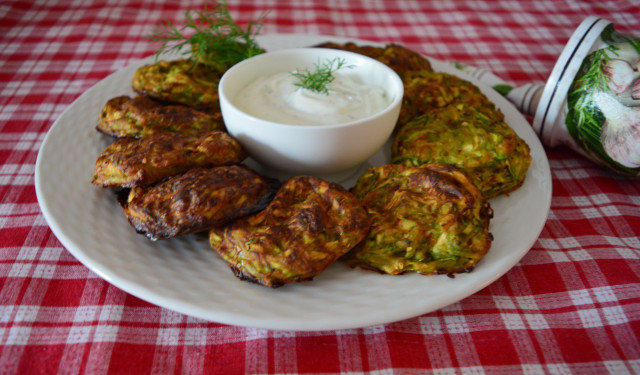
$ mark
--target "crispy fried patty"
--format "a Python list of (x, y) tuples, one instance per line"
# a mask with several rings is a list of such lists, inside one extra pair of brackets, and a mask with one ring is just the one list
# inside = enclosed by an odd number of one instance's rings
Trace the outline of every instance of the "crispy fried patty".
[(431, 71), (432, 69), (428, 60), (421, 55), (402, 46), (395, 44), (389, 44), (384, 47), (366, 46), (360, 46), (350, 42), (349, 43), (341, 44), (331, 42), (327, 42), (315, 46), (321, 48), (328, 48), (344, 50), (361, 54), (377, 60), (392, 68), (403, 79), (409, 72), (416, 71)]
[(194, 136), (171, 133), (160, 133), (139, 139), (127, 138), (120, 139), (109, 146), (105, 150), (96, 160), (93, 183), (105, 187), (123, 187), (146, 186), (166, 178), (186, 171), (191, 168), (235, 164), (239, 163), (247, 156), (239, 143), (225, 132), (214, 131), (198, 136)]
[(164, 239), (190, 233), (202, 232), (263, 209), (269, 203), (279, 185), (276, 180), (268, 179), (245, 167), (234, 165), (209, 168), (199, 168), (191, 170), (149, 187), (136, 187), (131, 190), (124, 206), (125, 213), (133, 227), (140, 233), (146, 234), (151, 239)]
[(172, 61), (161, 61), (141, 67), (135, 72), (132, 84), (135, 92), (146, 95), (158, 100), (185, 105), (196, 108), (215, 111), (219, 111), (218, 88), (220, 74), (203, 64), (198, 64), (194, 67), (190, 60), (176, 60)]
[(425, 274), (447, 274), (468, 271), (486, 254), (490, 247), (492, 238), (488, 230), (490, 218), (492, 214), (489, 204), (462, 172), (455, 167), (438, 164), (429, 164), (418, 167), (408, 167), (401, 165), (385, 165), (367, 170), (358, 180), (353, 190), (354, 195), (365, 205), (371, 221), (371, 229), (366, 239), (343, 258), (347, 264), (394, 275), (410, 272)]
[(121, 96), (110, 99), (102, 109), (96, 129), (103, 133), (116, 137), (133, 137), (138, 138), (163, 132), (171, 132), (190, 135), (194, 135), (215, 130), (224, 130), (225, 127), (219, 112), (210, 113), (201, 111), (182, 105), (170, 104), (159, 102), (145, 96), (137, 96), (132, 98), (128, 96)]
[(367, 215), (360, 203), (354, 196), (339, 185), (309, 176), (297, 176), (286, 181), (266, 209), (252, 216), (237, 221), (223, 228), (215, 228), (210, 233), (210, 245), (227, 261), (234, 272), (239, 278), (272, 287), (280, 286), (287, 283), (308, 280), (318, 274), (362, 240), (366, 234), (369, 227)]
[(486, 198), (491, 198), (514, 190), (521, 186), (524, 181), (531, 159), (528, 145), (503, 121), (496, 121), (488, 117), (483, 111), (460, 104), (456, 106), (451, 105), (437, 111), (416, 118), (401, 128), (393, 141), (391, 151), (392, 162), (415, 166), (427, 163), (439, 163), (455, 165), (465, 172)]
[(429, 114), (448, 106), (453, 105), (476, 108), (495, 121), (504, 121), (504, 116), (486, 96), (482, 93), (478, 87), (465, 80), (450, 74), (428, 71), (414, 71), (407, 74), (405, 78), (405, 94), (397, 127), (399, 128), (420, 115)]

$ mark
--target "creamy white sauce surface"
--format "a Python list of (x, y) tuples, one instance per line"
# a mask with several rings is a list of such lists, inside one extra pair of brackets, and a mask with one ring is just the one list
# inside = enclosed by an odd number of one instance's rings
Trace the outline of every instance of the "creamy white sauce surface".
[(389, 106), (392, 100), (382, 87), (364, 82), (356, 74), (343, 74), (339, 72), (334, 72), (335, 79), (328, 85), (329, 93), (325, 94), (316, 92), (296, 86), (297, 78), (292, 76), (290, 72), (284, 72), (268, 77), (262, 77), (254, 81), (240, 91), (233, 101), (237, 108), (255, 117), (274, 122), (296, 125), (319, 125), (345, 123), (368, 117), (382, 111)]

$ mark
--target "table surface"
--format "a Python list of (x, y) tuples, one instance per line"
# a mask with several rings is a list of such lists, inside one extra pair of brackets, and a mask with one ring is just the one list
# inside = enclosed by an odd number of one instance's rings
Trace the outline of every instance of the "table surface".
[[(42, 216), (35, 194), (34, 171), (39, 148), (52, 123), (78, 96), (106, 76), (154, 52), (156, 46), (145, 38), (160, 20), (181, 21), (183, 6), (174, 1), (6, 1), (0, 7), (0, 373), (179, 373), (380, 374), (581, 373), (640, 373), (640, 181), (612, 175), (565, 147), (547, 148), (553, 182), (553, 196), (549, 216), (537, 242), (520, 262), (496, 282), (465, 299), (440, 310), (406, 320), (367, 328), (314, 332), (275, 331), (233, 326), (200, 320), (147, 303), (112, 286), (77, 261), (56, 239)], [(228, 5), (234, 18), (243, 23), (269, 10), (261, 33), (324, 34), (382, 42), (395, 42), (441, 60), (452, 60), (492, 70), (498, 76), (515, 85), (545, 81), (569, 36), (586, 15), (597, 15), (612, 21), (621, 33), (640, 35), (640, 4), (637, 0), (619, 1), (446, 1), (240, 0)]]

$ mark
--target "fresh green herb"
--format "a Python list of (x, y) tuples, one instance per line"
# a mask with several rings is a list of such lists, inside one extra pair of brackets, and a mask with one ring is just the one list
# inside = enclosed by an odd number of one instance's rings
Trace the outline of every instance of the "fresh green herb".
[(513, 88), (513, 87), (507, 84), (498, 84), (494, 86), (493, 85), (493, 89), (503, 96), (506, 96)]
[(467, 69), (467, 65), (464, 64), (456, 61), (452, 61), (451, 63), (456, 69), (461, 70), (463, 71)]
[(212, 67), (218, 71), (223, 72), (233, 65), (247, 58), (265, 52), (255, 40), (261, 29), (261, 22), (266, 16), (265, 12), (256, 20), (249, 21), (245, 29), (234, 21), (230, 14), (226, 0), (216, 2), (212, 7), (206, 3), (202, 11), (193, 9), (185, 11), (185, 25), (177, 26), (169, 21), (161, 22), (149, 37), (151, 40), (162, 43), (155, 54), (157, 59), (160, 54), (170, 52), (180, 52), (187, 44), (192, 48), (181, 53), (189, 55), (194, 65), (203, 64)]
[(336, 79), (333, 73), (344, 67), (349, 68), (353, 68), (353, 65), (345, 66), (346, 63), (344, 59), (339, 58), (335, 58), (332, 60), (328, 60), (321, 64), (319, 63), (314, 64), (315, 68), (313, 71), (309, 70), (297, 71), (290, 73), (299, 80), (295, 84), (295, 85), (309, 90), (327, 95), (329, 94), (329, 90), (328, 85)]

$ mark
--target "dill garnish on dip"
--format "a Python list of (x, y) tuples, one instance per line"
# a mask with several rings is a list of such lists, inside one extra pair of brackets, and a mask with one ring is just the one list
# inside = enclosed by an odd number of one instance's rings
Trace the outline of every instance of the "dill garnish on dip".
[(287, 71), (260, 78), (252, 82), (239, 92), (233, 101), (239, 109), (251, 115), (265, 120), (292, 125), (321, 125), (345, 123), (372, 116), (388, 107), (392, 100), (381, 86), (367, 83), (365, 77), (359, 73), (356, 65), (347, 65), (344, 59), (335, 58), (316, 63), (313, 68), (297, 69), (292, 72)]
[[(315, 63), (315, 70), (312, 71), (308, 69), (303, 71), (296, 70), (290, 74), (297, 78), (296, 86), (316, 92), (328, 95), (329, 91), (328, 85), (335, 80), (334, 73), (344, 67), (346, 63), (344, 59), (336, 58), (330, 60), (326, 60), (323, 64)], [(354, 68), (353, 64), (345, 67), (348, 68)]]

